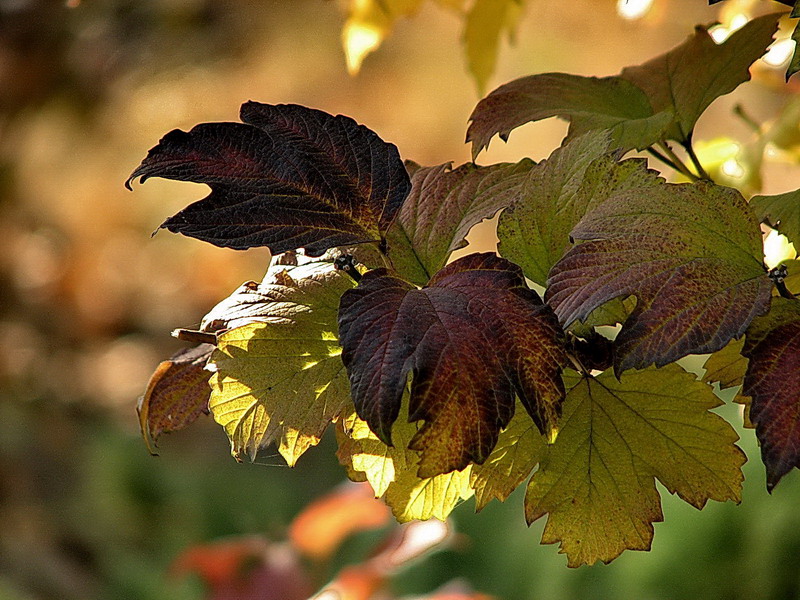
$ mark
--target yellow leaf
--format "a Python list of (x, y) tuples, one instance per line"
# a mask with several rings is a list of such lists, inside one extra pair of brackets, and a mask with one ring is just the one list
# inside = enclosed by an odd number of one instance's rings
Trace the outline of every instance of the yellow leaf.
[(721, 404), (709, 387), (675, 365), (626, 372), (619, 382), (609, 371), (595, 378), (583, 378), (570, 390), (565, 401), (560, 434), (529, 483), (525, 503), (526, 517), (529, 523), (549, 513), (542, 539), (543, 544), (560, 542), (560, 551), (567, 554), (569, 567), (598, 561), (609, 562), (626, 549), (649, 550), (653, 534), (652, 522), (663, 520), (655, 478), (670, 491), (700, 509), (709, 499), (740, 501), (744, 455), (735, 444), (738, 435), (723, 419), (708, 410)]
[(338, 299), (345, 290), (353, 287), (352, 279), (334, 269), (332, 263), (319, 262), (294, 268), (274, 266), (273, 281), (261, 285), (259, 291), (263, 305), (257, 318), (263, 321), (246, 324), (218, 335), (218, 348), (209, 360), (214, 373), (210, 381), (212, 391), (209, 406), (217, 422), (223, 426), (230, 439), (234, 456), (245, 454), (254, 457), (259, 448), (276, 441), (280, 453), (291, 467), (310, 446), (317, 444), (327, 425), (338, 417), (349, 402), (349, 382), (341, 359), (337, 336)]
[(479, 93), (483, 95), (488, 80), (494, 72), (501, 35), (505, 30), (511, 39), (517, 23), (522, 15), (522, 0), (476, 0), (467, 16), (464, 35), (468, 65), (469, 69), (476, 81)]
[[(383, 496), (398, 522), (407, 522), (415, 519), (424, 520), (432, 518), (444, 520), (455, 507), (473, 494), (470, 482), (471, 465), (460, 471), (456, 471), (429, 478), (420, 478), (417, 474), (419, 459), (418, 453), (406, 448), (419, 427), (418, 423), (407, 423), (404, 417), (398, 418), (392, 429), (393, 446), (389, 447), (378, 439), (369, 429), (366, 423), (357, 417), (354, 412), (339, 422), (336, 433), (339, 444), (338, 458), (348, 470), (353, 480), (360, 480), (360, 472), (371, 485), (377, 498)], [(401, 415), (407, 414), (407, 396), (401, 409)]]
[(356, 75), (359, 71), (364, 58), (370, 53), (377, 49), (390, 32), (397, 18), (407, 16), (416, 12), (423, 0), (351, 0), (349, 8), (349, 15), (342, 31), (342, 37), (348, 72), (352, 75)]

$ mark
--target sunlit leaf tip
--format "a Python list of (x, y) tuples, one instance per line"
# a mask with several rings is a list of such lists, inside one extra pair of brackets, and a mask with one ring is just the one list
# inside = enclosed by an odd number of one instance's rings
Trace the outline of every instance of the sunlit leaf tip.
[(410, 180), (396, 147), (380, 139), (377, 134), (344, 115), (334, 116), (318, 110), (296, 105), (270, 105), (247, 101), (240, 110), (241, 123), (205, 123), (197, 125), (188, 132), (175, 130), (164, 136), (125, 183), (129, 188), (133, 179), (156, 177), (207, 184), (211, 189), (210, 194), (166, 220), (160, 227), (220, 246), (241, 249), (265, 245), (275, 254), (304, 247), (309, 255), (320, 255), (330, 247), (381, 240), (410, 190)]

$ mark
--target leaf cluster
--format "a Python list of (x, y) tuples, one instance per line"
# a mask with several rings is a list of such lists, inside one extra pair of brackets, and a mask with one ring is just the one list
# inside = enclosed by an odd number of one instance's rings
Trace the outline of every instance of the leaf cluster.
[[(529, 76), (504, 85), (476, 105), (468, 135), (476, 156), (497, 133), (502, 139), (524, 122), (557, 115), (570, 121), (569, 136), (545, 161), (490, 165), (404, 165), (396, 148), (352, 119), (294, 105), (244, 104), (240, 123), (213, 123), (167, 134), (131, 175), (207, 183), (212, 193), (165, 221), (163, 227), (225, 247), (267, 246), (275, 256), (263, 281), (246, 283), (209, 313), (198, 332), (181, 331), (178, 336), (206, 343), (159, 366), (139, 407), (148, 440), (188, 423), (207, 408), (226, 431), (237, 459), (274, 442), (290, 466), (335, 422), (339, 458), (353, 481), (367, 481), (400, 521), (446, 517), (457, 504), (474, 495), (479, 510), (493, 499), (503, 500), (526, 480), (525, 515), (529, 523), (547, 515), (543, 543), (559, 543), (571, 566), (615, 559), (624, 549), (648, 549), (662, 512), (655, 482), (700, 509), (711, 499), (740, 501), (744, 457), (731, 426), (711, 410), (720, 404), (711, 385), (739, 386), (760, 441), (770, 489), (800, 461), (800, 310), (792, 292), (797, 280), (797, 261), (770, 271), (764, 266), (760, 221), (770, 221), (797, 243), (797, 192), (747, 201), (738, 191), (711, 182), (692, 150), (692, 128), (709, 103), (749, 79), (748, 68), (769, 46), (780, 14), (757, 18), (717, 46), (702, 27), (672, 51), (613, 77), (598, 79), (557, 73)], [(452, 260), (472, 226), (498, 213), (498, 253), (472, 254)], [(624, 158), (631, 149), (643, 149), (691, 179), (690, 183), (670, 184), (642, 158)], [(702, 382), (674, 363), (690, 354), (712, 354)], [(682, 145), (692, 165), (683, 163), (670, 144)], [(543, 298), (528, 282), (545, 288)]]

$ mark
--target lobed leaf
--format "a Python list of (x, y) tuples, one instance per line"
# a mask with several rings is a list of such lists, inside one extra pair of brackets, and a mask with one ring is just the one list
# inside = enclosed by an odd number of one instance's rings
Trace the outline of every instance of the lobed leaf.
[(266, 245), (274, 255), (305, 246), (308, 255), (320, 255), (330, 247), (381, 240), (410, 190), (410, 180), (395, 146), (383, 141), (375, 133), (346, 116), (333, 116), (321, 111), (296, 105), (270, 105), (248, 102), (241, 107), (241, 123), (203, 123), (186, 132), (177, 129), (164, 136), (132, 174), (126, 185), (138, 177), (141, 181), (156, 177), (207, 184), (212, 190), (209, 196), (192, 204), (164, 222), (161, 227), (220, 246), (240, 249)]
[(258, 299), (258, 310), (250, 309), (251, 317), (258, 320), (218, 333), (218, 348), (209, 361), (215, 372), (210, 381), (212, 389), (210, 407), (216, 421), (223, 426), (230, 439), (234, 456), (249, 454), (252, 458), (259, 449), (276, 440), (280, 453), (290, 466), (312, 445), (316, 445), (328, 424), (339, 416), (349, 402), (347, 377), (340, 356), (341, 351), (337, 339), (337, 314), (339, 299), (344, 291), (353, 287), (352, 279), (333, 268), (333, 263), (319, 261), (293, 267), (274, 264), (263, 284), (251, 293)]
[(770, 196), (754, 196), (750, 201), (750, 205), (760, 221), (766, 223), (777, 230), (788, 238), (790, 242), (800, 247), (800, 189), (787, 193)]
[(570, 122), (568, 138), (596, 129), (609, 130), (613, 148), (643, 150), (661, 140), (673, 139), (685, 144), (689, 142), (695, 122), (713, 100), (732, 91), (750, 78), (748, 67), (762, 55), (770, 44), (781, 13), (756, 18), (734, 33), (723, 44), (717, 45), (704, 27), (699, 27), (687, 41), (668, 52), (642, 65), (624, 69), (619, 76), (599, 78), (557, 73), (538, 74), (518, 79), (499, 87), (478, 103), (470, 118), (467, 141), (472, 143), (473, 159), (485, 148), (496, 133), (505, 141), (512, 130), (526, 123), (557, 116)]
[(666, 53), (639, 66), (627, 67), (621, 72), (620, 77), (634, 84), (646, 93), (654, 112), (669, 111), (674, 115), (674, 120), (667, 132), (667, 138), (684, 143), (690, 142), (693, 129), (698, 118), (715, 99), (731, 92), (750, 78), (749, 68), (752, 63), (763, 55), (773, 40), (781, 13), (773, 13), (753, 19), (732, 34), (721, 44), (717, 44), (704, 27), (696, 27), (694, 34), (683, 43)]
[(347, 366), (356, 411), (383, 443), (392, 444), (391, 427), (397, 418), (409, 373), (413, 373), (408, 419), (426, 421), (410, 442), (410, 449), (422, 451), (418, 475), (423, 478), (465, 468), (470, 462), (483, 463), (495, 446), (500, 429), (507, 425), (514, 413), (514, 398), (516, 393), (541, 431), (552, 431), (564, 393), (559, 371), (566, 361), (561, 330), (550, 308), (526, 285), (520, 269), (502, 258), (488, 254), (471, 254), (452, 263), (437, 273), (426, 288), (419, 289), (381, 269), (368, 272), (356, 288), (342, 296), (339, 317), (343, 362)]
[(655, 486), (656, 477), (668, 490), (699, 509), (710, 499), (739, 501), (743, 477), (741, 471), (745, 456), (735, 444), (738, 438), (735, 432), (723, 419), (708, 411), (720, 404), (710, 388), (676, 365), (627, 373), (618, 381), (609, 371), (595, 378), (568, 376), (568, 392), (558, 438), (549, 449), (529, 484), (525, 501), (526, 519), (531, 523), (547, 514), (548, 518), (542, 537), (542, 543), (560, 543), (560, 551), (567, 554), (569, 566), (611, 561), (626, 549), (649, 550), (653, 535), (652, 523), (663, 520), (659, 495)]
[(606, 200), (609, 196), (627, 189), (643, 188), (663, 182), (655, 172), (647, 169), (645, 160), (633, 159), (620, 163), (608, 153), (610, 141), (606, 131), (595, 131), (580, 136), (554, 151), (548, 159), (535, 166), (523, 182), (516, 202), (502, 213), (498, 223), (499, 253), (522, 267), (525, 276), (542, 286), (546, 285), (548, 274), (553, 266), (571, 245), (570, 233), (587, 211)]
[(157, 440), (162, 433), (180, 430), (193, 422), (203, 413), (207, 414), (210, 392), (208, 381), (211, 375), (205, 368), (207, 362), (214, 348), (211, 344), (202, 344), (195, 347), (179, 351), (169, 359), (160, 363), (151, 377), (144, 395), (139, 401), (137, 409), (142, 435), (149, 451), (154, 455)]
[(382, 496), (399, 522), (406, 522), (417, 519), (422, 520), (433, 518), (444, 520), (457, 505), (472, 496), (473, 491), (470, 485), (470, 465), (462, 470), (425, 477), (418, 476), (419, 453), (409, 448), (411, 441), (418, 432), (418, 425), (400, 420), (394, 422), (391, 432), (395, 445), (389, 446), (382, 442), (354, 412), (340, 421), (336, 429), (339, 448), (337, 455), (340, 461), (347, 469), (352, 479), (359, 480), (361, 475), (371, 484), (377, 498)]
[(743, 393), (751, 397), (750, 418), (755, 425), (767, 474), (767, 488), (770, 492), (793, 467), (800, 467), (800, 301), (774, 297), (770, 312), (754, 321), (748, 329), (742, 354), (750, 360), (744, 380)]
[(495, 134), (505, 141), (513, 130), (526, 123), (557, 116), (570, 122), (568, 139), (596, 129), (608, 130), (614, 148), (631, 149), (643, 149), (663, 138), (666, 129), (673, 119), (669, 112), (654, 113), (644, 92), (631, 83), (617, 77), (596, 78), (560, 73), (544, 73), (516, 79), (496, 89), (478, 103), (471, 115), (466, 141), (471, 142), (473, 159), (487, 146)]
[(752, 319), (768, 310), (772, 286), (761, 261), (762, 253), (760, 229), (745, 201), (737, 191), (704, 182), (692, 184), (662, 184), (641, 190), (631, 189), (613, 196), (588, 213), (572, 231), (572, 237), (587, 241), (570, 249), (551, 271), (546, 298), (564, 325), (584, 319), (595, 309), (611, 299), (634, 295), (638, 304), (625, 322), (616, 340), (615, 371), (619, 373), (630, 368), (641, 368), (653, 363), (660, 367), (687, 355), (715, 352), (734, 338), (742, 335)]
[(480, 167), (470, 163), (451, 170), (449, 163), (433, 167), (421, 167), (412, 174), (412, 190), (387, 234), (388, 255), (393, 266), (400, 276), (413, 283), (423, 285), (444, 266), (452, 252), (466, 246), (466, 237), (472, 227), (511, 204), (518, 197), (520, 184), (535, 163), (527, 159), (515, 164), (502, 164)]

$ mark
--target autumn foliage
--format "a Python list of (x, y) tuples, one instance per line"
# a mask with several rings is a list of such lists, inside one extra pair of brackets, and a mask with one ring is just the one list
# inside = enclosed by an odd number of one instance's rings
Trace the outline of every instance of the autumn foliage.
[[(769, 489), (800, 462), (800, 310), (792, 294), (797, 260), (773, 271), (765, 268), (760, 223), (770, 223), (798, 244), (797, 192), (748, 200), (739, 191), (714, 183), (691, 146), (694, 126), (710, 103), (750, 79), (748, 68), (770, 45), (781, 14), (757, 17), (718, 45), (702, 26), (672, 51), (605, 79), (550, 72), (517, 79), (493, 91), (476, 105), (467, 134), (475, 160), (496, 134), (504, 140), (523, 123), (554, 116), (570, 121), (569, 135), (547, 160), (507, 164), (422, 167), (402, 160), (398, 149), (352, 119), (294, 105), (243, 104), (239, 122), (202, 124), (187, 132), (171, 131), (154, 147), (129, 179), (157, 177), (208, 184), (212, 193), (166, 220), (161, 227), (228, 248), (268, 247), (275, 256), (262, 283), (247, 282), (208, 314), (199, 330), (178, 335), (206, 343), (161, 363), (139, 408), (147, 439), (185, 425), (207, 409), (225, 430), (237, 459), (274, 443), (289, 466), (319, 441), (328, 425), (335, 424), (339, 459), (353, 481), (367, 481), (400, 521), (446, 517), (457, 504), (475, 495), (477, 509), (527, 483), (524, 513), (529, 523), (547, 515), (543, 543), (559, 543), (571, 566), (612, 560), (626, 549), (648, 550), (662, 512), (656, 481), (698, 509), (711, 500), (740, 502), (744, 458), (732, 426), (710, 410), (721, 404), (712, 386), (739, 387), (760, 441)], [(498, 213), (498, 254), (472, 254), (452, 260), (472, 226)], [(644, 151), (683, 177), (685, 183), (669, 183), (642, 158), (624, 158), (632, 150)], [(703, 381), (675, 362), (691, 354), (711, 354)]]

